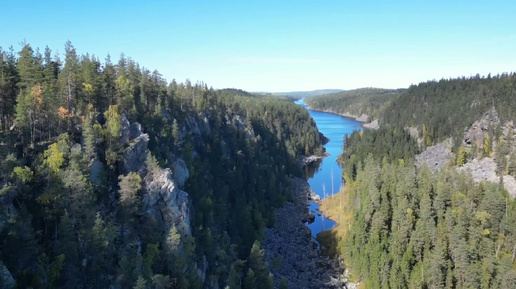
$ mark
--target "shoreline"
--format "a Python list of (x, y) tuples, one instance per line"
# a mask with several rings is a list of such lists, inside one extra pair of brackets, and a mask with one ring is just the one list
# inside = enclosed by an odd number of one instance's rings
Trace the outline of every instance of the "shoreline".
[(353, 120), (361, 123), (362, 128), (372, 129), (376, 129), (375, 130), (379, 128), (378, 120), (376, 119), (370, 122), (367, 122), (361, 119), (363, 116), (368, 117), (367, 115), (363, 114), (362, 116), (358, 116), (347, 113), (345, 114), (338, 113), (330, 110), (323, 110), (311, 108), (311, 107), (307, 105), (307, 109), (318, 112), (321, 112), (333, 114), (339, 116)]
[(309, 217), (310, 211), (308, 206), (311, 193), (311, 188), (307, 181), (301, 178), (293, 178), (291, 188), (294, 194), (295, 202), (286, 202), (283, 207), (276, 209), (275, 213), (277, 222), (274, 227), (264, 229), (265, 237), (263, 242), (264, 258), (274, 276), (275, 286), (278, 286), (281, 279), (286, 278), (289, 288), (310, 289), (322, 288), (331, 289), (343, 288), (347, 287), (344, 277), (344, 269), (340, 264), (340, 260), (328, 257), (321, 254), (315, 241), (312, 237), (311, 230), (305, 223)]

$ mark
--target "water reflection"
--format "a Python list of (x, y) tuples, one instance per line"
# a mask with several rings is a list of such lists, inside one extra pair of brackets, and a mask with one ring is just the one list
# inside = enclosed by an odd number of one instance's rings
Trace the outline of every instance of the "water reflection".
[(313, 178), (313, 176), (317, 173), (321, 171), (321, 167), (322, 159), (319, 159), (315, 161), (308, 164), (304, 167), (304, 172), (307, 179), (307, 180)]
[[(308, 181), (313, 192), (323, 199), (325, 195), (328, 196), (338, 193), (342, 185), (342, 170), (337, 161), (338, 156), (342, 153), (343, 142), (346, 135), (352, 133), (353, 131), (362, 129), (360, 122), (344, 117), (338, 115), (310, 110), (308, 109), (309, 113), (315, 121), (319, 131), (331, 140), (324, 146), (329, 156), (305, 166), (305, 171)], [(317, 234), (323, 230), (329, 229), (336, 225), (334, 221), (323, 217), (318, 209), (319, 205), (311, 201), (309, 208), (315, 216), (314, 222), (308, 225), (312, 232), (314, 239)], [(308, 108), (304, 103), (303, 98), (295, 103)]]

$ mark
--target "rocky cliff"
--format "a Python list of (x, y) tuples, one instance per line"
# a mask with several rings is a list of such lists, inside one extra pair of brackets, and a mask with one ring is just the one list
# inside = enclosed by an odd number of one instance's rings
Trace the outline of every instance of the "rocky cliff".
[(156, 221), (164, 224), (168, 230), (174, 225), (182, 235), (191, 235), (189, 199), (188, 193), (180, 189), (188, 178), (189, 174), (187, 167), (183, 160), (178, 158), (173, 162), (171, 168), (147, 168), (146, 164), (146, 160), (150, 152), (148, 148), (149, 137), (148, 134), (142, 132), (140, 123), (135, 123), (129, 124), (126, 117), (122, 115), (122, 136), (120, 141), (125, 143), (127, 147), (125, 150), (124, 165), (126, 172), (137, 172), (144, 178), (143, 191), (144, 191), (142, 201), (144, 210)]
[[(494, 108), (484, 113), (480, 119), (476, 121), (469, 127), (465, 128), (461, 145), (467, 149), (471, 159), (462, 166), (458, 167), (458, 171), (470, 173), (474, 180), (478, 182), (485, 181), (498, 183), (502, 182), (510, 195), (516, 196), (516, 179), (507, 173), (505, 169), (498, 170), (495, 158), (500, 160), (507, 159), (509, 153), (515, 150), (514, 145), (514, 128), (512, 120), (502, 124), (497, 112)], [(416, 161), (418, 166), (426, 165), (433, 170), (438, 170), (454, 163), (453, 161), (456, 156), (452, 152), (453, 140), (450, 138), (433, 146), (427, 147), (425, 151), (416, 156)], [(485, 142), (487, 136), (493, 135), (497, 127), (501, 128), (500, 133), (500, 137), (489, 142), (492, 152), (486, 157), (478, 156), (476, 151), (472, 151), (473, 147), (477, 150), (484, 151)], [(418, 138), (417, 128), (408, 128), (414, 138)], [(509, 146), (502, 152), (499, 145), (502, 142)], [(420, 138), (419, 141), (420, 145), (422, 141)]]

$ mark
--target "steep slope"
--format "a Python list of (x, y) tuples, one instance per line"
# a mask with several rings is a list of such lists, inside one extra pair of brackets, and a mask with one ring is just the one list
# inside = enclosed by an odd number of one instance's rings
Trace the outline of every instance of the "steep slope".
[(137, 285), (158, 288), (252, 288), (253, 284), (261, 284), (261, 288), (272, 288), (273, 280), (260, 252), (264, 229), (275, 224), (274, 211), (287, 200), (295, 200), (291, 185), (293, 176), (303, 176), (297, 160), (300, 155), (322, 155), (321, 139), (315, 124), (304, 109), (287, 101), (237, 90), (213, 90), (203, 83), (167, 83), (157, 71), (151, 72), (123, 55), (115, 66), (108, 58), (104, 64), (94, 57), (77, 55), (71, 43), (66, 43), (64, 63), (52, 58), (48, 49), (43, 58), (26, 43), (18, 57), (0, 50), (1, 87), (13, 88), (1, 91), (2, 105), (0, 156), (4, 160), (0, 168), (0, 266), (2, 286), (9, 289), (15, 283), (18, 288), (132, 288)]

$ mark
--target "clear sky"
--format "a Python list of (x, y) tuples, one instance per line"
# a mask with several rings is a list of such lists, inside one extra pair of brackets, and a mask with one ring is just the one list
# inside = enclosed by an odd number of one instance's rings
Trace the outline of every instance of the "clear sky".
[(115, 63), (122, 52), (150, 70), (157, 69), (167, 79), (202, 81), (215, 88), (235, 87), (250, 91), (284, 91), (332, 88), (349, 89), (364, 87), (400, 88), (428, 80), (464, 76), (495, 74), (516, 71), (516, 0), (395, 1), (360, 1), (356, 0), (326, 1), (267, 1), (141, 1), (96, 1), (56, 1), (0, 0), (0, 46), (6, 49), (11, 45), (19, 52), (22, 39), (42, 50), (47, 45), (54, 51), (64, 51), (64, 43), (69, 39), (80, 54), (91, 53), (103, 60), (109, 53)]

